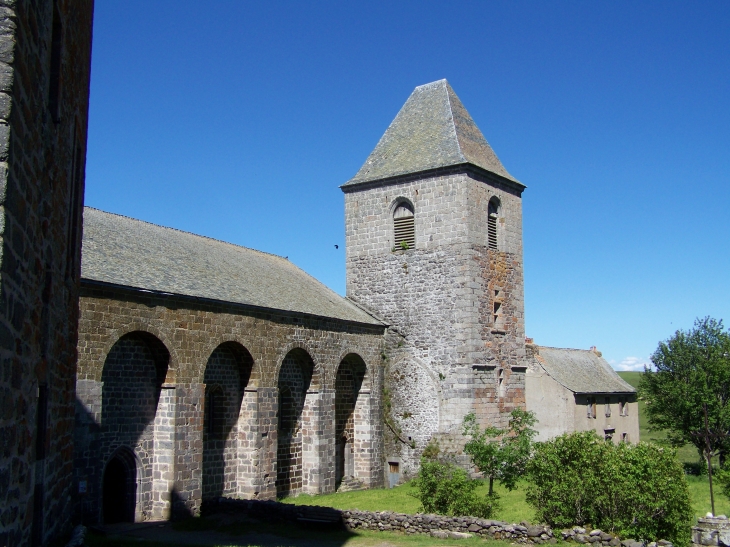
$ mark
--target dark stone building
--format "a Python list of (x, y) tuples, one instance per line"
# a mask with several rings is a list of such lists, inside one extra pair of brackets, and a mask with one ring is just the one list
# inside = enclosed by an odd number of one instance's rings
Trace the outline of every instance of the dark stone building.
[(0, 545), (45, 545), (66, 531), (72, 510), (72, 483), (75, 374), (78, 314), (79, 253), (84, 186), (93, 2), (89, 0), (1, 0), (0, 5), (0, 232), (2, 240), (0, 267)]
[(85, 492), (80, 499), (85, 522), (106, 522), (159, 519), (176, 514), (197, 514), (203, 500), (221, 497), (259, 498), (333, 491), (343, 483), (367, 487), (382, 485), (381, 383), (385, 325), (282, 258), (219, 241), (87, 208), (85, 212), (77, 384), (76, 477)]

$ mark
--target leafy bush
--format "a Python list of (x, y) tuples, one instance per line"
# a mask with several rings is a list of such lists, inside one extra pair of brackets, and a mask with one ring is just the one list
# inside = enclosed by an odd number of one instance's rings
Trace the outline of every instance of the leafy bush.
[(465, 470), (458, 467), (453, 464), (436, 461), (430, 461), (423, 458), (418, 476), (413, 483), (418, 492), (415, 496), (421, 503), (424, 512), (441, 514), (453, 516), (471, 516), (490, 519), (498, 508), (496, 496), (481, 497), (475, 492), (480, 482), (470, 478)]
[(689, 492), (681, 464), (677, 460), (673, 450), (648, 443), (631, 444), (623, 443), (616, 445), (602, 439), (594, 432), (581, 432), (564, 435), (544, 443), (537, 443), (533, 457), (526, 469), (531, 483), (527, 493), (527, 501), (535, 508), (537, 518), (555, 527), (564, 527), (589, 523), (601, 529), (622, 535), (650, 541), (666, 539), (677, 545), (686, 545), (690, 538), (690, 528), (693, 516), (689, 498)]

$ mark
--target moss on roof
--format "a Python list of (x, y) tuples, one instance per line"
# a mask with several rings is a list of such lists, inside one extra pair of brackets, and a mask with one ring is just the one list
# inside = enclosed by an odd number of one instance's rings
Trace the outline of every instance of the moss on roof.
[(471, 164), (522, 185), (508, 173), (451, 87), (445, 79), (416, 87), (357, 174), (342, 187), (346, 187), (372, 181), (444, 167), (466, 164)]

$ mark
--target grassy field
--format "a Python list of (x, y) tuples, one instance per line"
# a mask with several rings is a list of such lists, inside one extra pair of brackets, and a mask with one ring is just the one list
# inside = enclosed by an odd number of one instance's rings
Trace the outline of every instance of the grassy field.
[[(409, 483), (391, 489), (376, 489), (358, 492), (339, 493), (316, 496), (303, 495), (296, 498), (289, 498), (281, 501), (299, 505), (316, 505), (332, 507), (339, 509), (357, 509), (369, 511), (390, 511), (406, 513), (415, 513), (420, 511), (420, 502), (411, 495), (416, 491)], [(494, 517), (511, 523), (518, 523), (522, 521), (534, 522), (534, 509), (525, 501), (526, 484), (522, 483), (511, 493), (497, 484), (495, 489), (500, 496), (501, 510)], [(706, 476), (687, 476), (693, 510), (696, 517), (702, 516), (711, 510), (708, 480)], [(716, 486), (715, 491), (715, 513), (730, 515), (730, 500), (718, 491)], [(486, 494), (486, 485), (482, 485), (480, 493)]]
[[(666, 434), (662, 432), (649, 432), (649, 427), (646, 415), (646, 403), (640, 399), (639, 404), (639, 416), (640, 438), (644, 441), (658, 441), (666, 438)], [(697, 450), (691, 445), (686, 445), (679, 449), (677, 455), (679, 460), (684, 464), (697, 464), (699, 461), (699, 456)], [(619, 372), (618, 374), (628, 383), (634, 387), (638, 387), (642, 372)]]

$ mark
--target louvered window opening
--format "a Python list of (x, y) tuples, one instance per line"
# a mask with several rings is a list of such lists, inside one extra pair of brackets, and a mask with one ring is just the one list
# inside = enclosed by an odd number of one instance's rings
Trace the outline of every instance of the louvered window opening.
[(497, 215), (493, 213), (488, 216), (488, 248), (495, 250), (497, 249)]
[(414, 216), (412, 211), (405, 205), (400, 205), (396, 210), (394, 214), (394, 245), (396, 249), (401, 249), (405, 247), (411, 249), (415, 248), (415, 235)]

